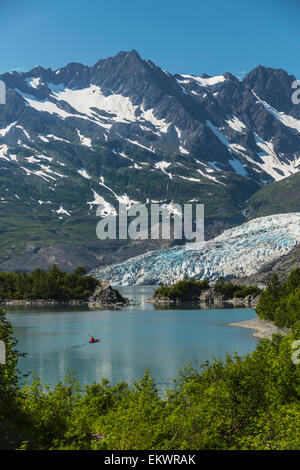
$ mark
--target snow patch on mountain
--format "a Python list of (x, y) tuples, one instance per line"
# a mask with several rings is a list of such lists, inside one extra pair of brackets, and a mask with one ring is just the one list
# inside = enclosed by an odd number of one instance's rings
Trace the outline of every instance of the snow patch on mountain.
[(179, 149), (180, 153), (185, 154), (189, 154), (189, 151), (186, 149), (181, 145), (180, 144)]
[(27, 160), (27, 162), (33, 164), (42, 162), (41, 161), (41, 160), (36, 158), (32, 156), (28, 157), (25, 157), (25, 160)]
[(117, 201), (118, 199), (119, 204), (126, 206), (127, 211), (132, 205), (137, 204), (138, 204), (138, 201), (133, 200), (129, 198), (127, 194), (126, 193), (121, 196), (116, 196)]
[(227, 120), (226, 119), (226, 123), (234, 130), (241, 133), (245, 133), (244, 132), (246, 128), (245, 124), (244, 124), (235, 116), (232, 117)]
[(262, 150), (257, 154), (260, 158), (261, 162), (254, 160), (246, 154), (245, 157), (249, 162), (258, 167), (274, 178), (275, 181), (278, 181), (299, 171), (299, 167), (300, 163), (296, 157), (293, 161), (281, 161), (275, 152), (273, 143), (270, 141), (265, 141), (259, 136), (255, 133), (255, 139), (257, 146)]
[(21, 92), (18, 90), (16, 90), (23, 98), (28, 106), (29, 106), (40, 112), (46, 112), (50, 114), (55, 114), (64, 119), (71, 117), (78, 117), (84, 119), (87, 117), (83, 116), (69, 113), (58, 107), (57, 104), (51, 101), (47, 100), (39, 100), (30, 95), (25, 94)]
[(147, 121), (152, 123), (154, 127), (156, 127), (160, 132), (165, 133), (167, 132), (170, 125), (171, 124), (167, 122), (163, 119), (159, 119), (153, 115), (153, 109), (151, 109), (145, 110), (143, 106), (141, 106), (142, 114), (142, 118)]
[[(208, 174), (199, 169), (197, 169), (197, 172), (204, 177), (209, 179), (219, 184), (221, 184), (225, 186), (226, 186), (225, 183), (224, 183), (220, 181), (214, 176)], [(206, 170), (209, 174), (209, 169), (207, 169)]]
[(51, 173), (56, 175), (62, 178), (67, 178), (67, 176), (59, 173), (51, 169), (49, 165), (40, 164), (40, 166), (42, 169), (43, 170), (47, 172), (47, 173)]
[(91, 148), (91, 139), (86, 137), (82, 135), (78, 129), (76, 129), (77, 131), (78, 136), (80, 140), (81, 145), (83, 145)]
[[(232, 155), (232, 151), (231, 149), (232, 145), (221, 131), (220, 129), (215, 126), (208, 120), (206, 122), (207, 126), (211, 129), (218, 138), (227, 148), (231, 155)], [(235, 173), (245, 177), (249, 176), (246, 170), (242, 164), (238, 159), (233, 157), (233, 158), (228, 160), (228, 162), (232, 167), (234, 169)]]
[(230, 158), (229, 163), (233, 168), (236, 173), (242, 176), (247, 177), (248, 174), (241, 162), (237, 159), (231, 159)]
[(50, 138), (54, 139), (52, 140), (62, 141), (68, 143), (69, 143), (69, 141), (60, 137), (58, 137), (52, 134), (49, 134), (45, 137)]
[(2, 129), (0, 129), (0, 136), (3, 137), (7, 135), (13, 126), (15, 126), (15, 125), (17, 121), (13, 122), (4, 128)]
[(92, 188), (93, 197), (94, 197), (93, 201), (87, 202), (88, 205), (89, 203), (90, 209), (95, 205), (98, 205), (96, 215), (102, 217), (104, 217), (110, 215), (117, 215), (117, 214), (113, 206), (94, 190)]
[(42, 85), (40, 77), (28, 77), (24, 79), (26, 83), (29, 87), (36, 89), (40, 86)]
[(256, 93), (252, 90), (251, 90), (253, 94), (258, 101), (258, 102), (262, 104), (267, 111), (271, 113), (274, 117), (287, 127), (289, 127), (296, 130), (300, 133), (300, 120), (297, 119), (293, 117), (282, 112), (277, 111), (276, 109), (263, 100), (258, 97)]
[(88, 179), (92, 178), (90, 176), (84, 168), (80, 168), (82, 169), (78, 170), (78, 173), (82, 176), (87, 179)]
[(29, 170), (28, 168), (21, 166), (20, 167), (21, 169), (25, 171), (27, 177), (28, 176), (34, 175), (43, 179), (48, 182), (51, 180), (56, 181), (56, 179), (52, 176), (45, 172), (40, 170)]
[(15, 127), (19, 129), (21, 129), (21, 130), (27, 139), (30, 140), (31, 138), (30, 139), (30, 134), (28, 132), (24, 127), (20, 125), (16, 125)]
[(48, 140), (45, 136), (42, 135), (37, 136), (43, 141), (48, 143), (49, 142), (49, 138)]
[(119, 94), (113, 94), (106, 96), (103, 94), (100, 87), (96, 85), (90, 85), (90, 87), (82, 89), (74, 89), (66, 88), (61, 91), (53, 92), (52, 94), (57, 100), (66, 102), (78, 112), (86, 115), (95, 119), (95, 111), (91, 108), (96, 108), (107, 112), (112, 115), (109, 119), (115, 120), (113, 116), (115, 114), (118, 122), (122, 122), (135, 121), (135, 111), (138, 107), (133, 105), (130, 99)]
[(146, 146), (137, 141), (129, 139), (130, 138), (126, 138), (125, 140), (134, 145), (138, 146), (151, 152), (155, 154), (155, 151), (153, 149)]
[(5, 144), (0, 146), (0, 159), (3, 159), (8, 161), (10, 160), (7, 155), (8, 150), (8, 146)]
[(188, 83), (192, 81), (198, 82), (197, 83), (201, 86), (206, 86), (204, 87), (215, 85), (224, 81), (225, 77), (222, 75), (204, 78), (202, 77), (191, 75), (180, 75), (186, 79), (179, 82), (184, 83)]
[(218, 138), (228, 149), (230, 145), (230, 143), (228, 140), (218, 127), (214, 126), (211, 122), (212, 121), (207, 120), (206, 123), (207, 125)]
[(159, 169), (168, 176), (170, 177), (170, 174), (165, 171), (171, 164), (170, 162), (162, 161), (155, 163), (155, 168)]
[(112, 205), (108, 202), (93, 189), (91, 190), (92, 192), (94, 197), (93, 201), (87, 202), (87, 204), (89, 204), (91, 210), (93, 206), (98, 206), (97, 211), (97, 216), (99, 216), (103, 217), (109, 215), (116, 215), (116, 212)]
[(61, 214), (68, 215), (66, 216), (71, 216), (70, 212), (69, 212), (62, 207), (62, 205), (60, 205), (60, 207), (56, 212), (56, 213)]

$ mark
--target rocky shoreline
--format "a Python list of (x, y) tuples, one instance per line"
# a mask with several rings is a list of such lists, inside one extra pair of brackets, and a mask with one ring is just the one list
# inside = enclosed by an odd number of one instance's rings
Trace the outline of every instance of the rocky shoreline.
[(88, 301), (88, 306), (93, 309), (97, 308), (106, 307), (113, 307), (115, 308), (122, 307), (129, 304), (129, 300), (121, 295), (118, 290), (112, 287), (109, 282), (104, 280), (100, 280), (96, 288), (94, 293), (90, 297)]
[(88, 304), (88, 302), (86, 299), (85, 301), (79, 300), (59, 301), (51, 299), (38, 299), (34, 300), (30, 299), (23, 299), (15, 300), (17, 299), (13, 300), (1, 300), (0, 302), (0, 306), (3, 305), (10, 306), (8, 305), (15, 306), (43, 306), (64, 305), (81, 305)]
[(68, 305), (72, 306), (81, 305), (85, 305), (92, 309), (107, 307), (119, 308), (129, 304), (129, 300), (120, 294), (117, 289), (112, 288), (110, 284), (106, 281), (100, 280), (93, 294), (88, 299), (82, 300), (73, 299), (71, 300), (37, 299), (8, 299), (0, 300), (0, 305), (13, 306), (33, 306), (42, 307), (47, 306)]
[[(179, 299), (171, 299), (160, 296), (147, 299), (146, 301), (158, 306), (171, 305), (179, 306), (180, 305), (191, 304), (196, 305), (203, 309), (215, 307), (221, 308), (236, 307), (246, 307), (255, 309), (259, 299), (259, 295), (255, 296), (248, 295), (244, 298), (227, 298), (223, 295), (215, 291), (213, 287), (202, 292), (198, 300), (194, 300), (193, 302), (182, 301)], [(245, 328), (253, 330), (252, 336), (256, 338), (262, 339), (266, 338), (271, 339), (273, 334), (287, 335), (291, 331), (286, 327), (280, 328), (275, 325), (270, 321), (260, 319), (257, 317), (252, 319), (244, 321), (229, 323), (229, 326), (234, 327)]]
[(257, 304), (259, 299), (259, 295), (248, 295), (245, 297), (240, 297), (228, 298), (222, 294), (218, 292), (212, 287), (202, 292), (199, 298), (199, 302), (200, 304), (217, 306), (229, 304), (229, 305), (245, 307), (250, 307), (255, 308)]
[(259, 295), (255, 296), (249, 295), (243, 298), (228, 298), (221, 294), (216, 292), (214, 288), (210, 288), (203, 291), (197, 299), (189, 300), (181, 300), (180, 298), (172, 299), (166, 297), (160, 296), (154, 296), (150, 299), (146, 299), (146, 302), (151, 303), (154, 305), (174, 305), (189, 304), (198, 305), (202, 308), (209, 307), (218, 307), (227, 306), (246, 307), (255, 308), (257, 304), (259, 299)]
[(278, 334), (285, 335), (289, 334), (290, 330), (285, 327), (280, 328), (275, 325), (271, 322), (266, 320), (262, 320), (257, 317), (249, 320), (238, 322), (230, 323), (229, 326), (244, 328), (255, 330), (252, 336), (258, 338), (262, 339), (264, 338), (271, 339), (273, 334)]

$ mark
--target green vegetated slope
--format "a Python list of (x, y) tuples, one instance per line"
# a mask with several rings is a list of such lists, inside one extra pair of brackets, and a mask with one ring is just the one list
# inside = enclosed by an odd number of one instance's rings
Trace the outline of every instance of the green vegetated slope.
[[(131, 385), (124, 382), (112, 386), (106, 378), (83, 388), (70, 374), (53, 389), (43, 385), (37, 376), (30, 385), (20, 386), (17, 364), (21, 354), (17, 349), (11, 326), (3, 310), (0, 314), (0, 339), (6, 343), (7, 363), (0, 365), (0, 449), (96, 449), (103, 450), (166, 449), (170, 450), (219, 449), (283, 450), (300, 448), (300, 365), (295, 345), (300, 336), (299, 309), (300, 273), (299, 269), (292, 272), (286, 282), (281, 285), (273, 278), (266, 291), (262, 293), (258, 310), (261, 317), (273, 320), (280, 326), (285, 325), (292, 329), (287, 336), (273, 335), (272, 340), (261, 340), (252, 353), (241, 357), (236, 354), (228, 355), (224, 361), (214, 359), (195, 369), (190, 364), (183, 368), (174, 382), (174, 387), (162, 395), (147, 370), (143, 378)], [(227, 291), (231, 286), (223, 282), (222, 289)], [(206, 285), (194, 286), (202, 289)]]
[(154, 298), (166, 298), (172, 300), (191, 301), (199, 299), (199, 297), (203, 290), (207, 290), (209, 287), (209, 282), (206, 280), (202, 281), (194, 280), (190, 280), (186, 278), (180, 281), (179, 281), (171, 286), (162, 285), (156, 289), (154, 294)]
[[(132, 162), (98, 146), (93, 151), (69, 144), (63, 153), (55, 149), (55, 142), (37, 150), (45, 152), (52, 158), (51, 169), (65, 177), (56, 177), (55, 185), (50, 178), (51, 174), (44, 178), (31, 174), (24, 175), (24, 170), (20, 167), (15, 167), (13, 179), (6, 171), (0, 171), (0, 183), (2, 188), (7, 190), (1, 204), (0, 225), (1, 230), (0, 249), (5, 249), (13, 244), (17, 246), (24, 241), (29, 242), (62, 242), (75, 243), (97, 241), (96, 232), (97, 217), (96, 212), (97, 203), (89, 204), (95, 200), (94, 191), (118, 210), (118, 201), (114, 194), (125, 194), (132, 200), (143, 203), (148, 200), (177, 203), (182, 205), (192, 200), (205, 205), (205, 215), (207, 219), (227, 221), (235, 218), (239, 223), (242, 219), (239, 206), (260, 186), (235, 174), (223, 175), (222, 184), (205, 179), (200, 183), (182, 179), (176, 172), (180, 170), (180, 174), (184, 173), (186, 178), (192, 178), (196, 170), (187, 157), (175, 155), (170, 160), (171, 165), (167, 168), (173, 173), (173, 179), (156, 169), (153, 155), (146, 151), (137, 151), (124, 145), (124, 149), (140, 166), (142, 161), (143, 165), (140, 169), (128, 168)], [(29, 159), (30, 152), (23, 150), (24, 155), (16, 148), (17, 159)], [(77, 172), (82, 166), (91, 178), (84, 178)], [(104, 176), (105, 186), (100, 185), (99, 175)], [(32, 171), (38, 171), (39, 167), (31, 164)], [(61, 207), (70, 214), (57, 212)], [(183, 168), (189, 164), (189, 169)]]
[(227, 357), (225, 361), (215, 360), (196, 369), (190, 366), (181, 370), (174, 384), (174, 388), (162, 396), (147, 371), (142, 379), (131, 385), (123, 382), (113, 386), (106, 380), (83, 387), (68, 375), (63, 383), (58, 383), (54, 389), (44, 387), (38, 377), (31, 385), (19, 387), (17, 365), (20, 354), (17, 350), (10, 323), (2, 310), (0, 314), (0, 338), (7, 345), (7, 365), (0, 365), (0, 449), (108, 449), (112, 450), (159, 449), (177, 450), (212, 449), (299, 449), (299, 428), (300, 408), (299, 395), (300, 365), (292, 361), (294, 341), (299, 338), (300, 330), (296, 323), (292, 333), (284, 337), (276, 336), (271, 340), (260, 341), (254, 352), (242, 357), (235, 355)]
[(83, 243), (93, 240), (97, 240), (96, 235), (96, 226), (99, 219), (94, 215), (84, 215), (78, 211), (71, 219), (66, 217), (61, 220), (46, 212), (38, 211), (22, 203), (14, 202), (14, 204), (6, 204), (1, 206), (0, 223), (1, 228), (0, 249), (4, 252), (8, 249), (12, 248), (15, 250), (22, 249), (25, 243), (55, 243), (59, 242), (70, 243)]
[(300, 190), (300, 173), (296, 173), (296, 174), (279, 181), (266, 185), (252, 195), (246, 205), (246, 212), (249, 217), (252, 218), (274, 214), (300, 211), (300, 200), (299, 196)]
[(291, 272), (289, 276), (285, 281), (280, 283), (279, 280), (278, 275), (274, 274), (268, 283), (265, 291), (262, 291), (256, 310), (260, 318), (273, 321), (277, 326), (281, 327), (285, 326), (290, 327), (296, 322), (300, 322), (300, 269), (297, 268)]
[(71, 275), (60, 270), (57, 265), (53, 265), (48, 272), (40, 269), (36, 269), (31, 274), (21, 273), (0, 273), (0, 300), (35, 300), (39, 299), (46, 300), (64, 301), (75, 300), (87, 300), (94, 291), (99, 281), (90, 276), (86, 276), (86, 270), (82, 267), (78, 267)]
[[(155, 291), (154, 298), (164, 298), (172, 300), (187, 301), (199, 301), (199, 297), (203, 291), (207, 291), (211, 287), (208, 280), (201, 281), (185, 278), (170, 286), (164, 285), (159, 286)], [(229, 281), (225, 281), (225, 278), (220, 278), (213, 288), (215, 292), (222, 295), (224, 300), (235, 298), (244, 298), (250, 295), (257, 296), (262, 291), (256, 286), (244, 286), (236, 285)]]

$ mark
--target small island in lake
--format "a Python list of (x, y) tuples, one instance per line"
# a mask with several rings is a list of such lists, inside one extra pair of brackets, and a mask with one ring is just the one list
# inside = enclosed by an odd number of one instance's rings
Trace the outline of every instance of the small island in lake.
[(166, 304), (187, 302), (208, 305), (215, 305), (230, 304), (244, 306), (255, 306), (258, 301), (261, 289), (256, 286), (240, 286), (220, 278), (212, 287), (206, 279), (201, 281), (192, 279), (185, 278), (170, 286), (164, 285), (159, 286), (155, 291), (154, 296), (147, 300), (154, 304)]
[(185, 278), (170, 286), (162, 285), (156, 289), (153, 297), (147, 300), (154, 304), (166, 304), (190, 302), (196, 303), (205, 307), (210, 306), (224, 306), (229, 305), (254, 307), (257, 317), (246, 321), (231, 323), (230, 326), (246, 328), (255, 330), (253, 336), (260, 338), (266, 338), (271, 339), (273, 334), (278, 334), (285, 335), (289, 334), (291, 327), (300, 321), (300, 268), (295, 268), (284, 281), (280, 282), (277, 274), (274, 274), (263, 290), (256, 286), (236, 285), (221, 278), (211, 287), (207, 280), (202, 281), (192, 280)]
[(126, 299), (115, 289), (111, 287), (107, 281), (98, 280), (91, 276), (87, 275), (84, 267), (79, 267), (75, 269), (74, 273), (67, 273), (61, 270), (57, 265), (54, 265), (47, 271), (40, 269), (36, 269), (29, 274), (16, 272), (0, 272), (0, 304), (29, 305), (44, 305), (69, 304), (74, 305), (84, 303), (88, 303), (89, 307), (94, 308), (98, 308), (104, 306), (122, 306), (128, 304), (128, 299)]
[(89, 297), (88, 304), (89, 308), (98, 308), (104, 306), (114, 306), (118, 307), (127, 305), (129, 302), (129, 300), (121, 295), (118, 290), (114, 288), (110, 285), (108, 281), (104, 280), (100, 280), (93, 294)]

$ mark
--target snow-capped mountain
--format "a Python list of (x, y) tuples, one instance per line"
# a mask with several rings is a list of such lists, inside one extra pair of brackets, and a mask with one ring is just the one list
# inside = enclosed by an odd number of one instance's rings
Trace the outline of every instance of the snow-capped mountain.
[(108, 212), (121, 201), (129, 206), (134, 202), (164, 202), (172, 209), (172, 203), (204, 202), (208, 226), (226, 227), (245, 221), (244, 206), (249, 197), (267, 183), (280, 180), (299, 171), (300, 157), (300, 107), (292, 103), (292, 84), (295, 78), (283, 71), (259, 66), (241, 80), (229, 73), (214, 77), (171, 74), (157, 66), (151, 60), (143, 60), (136, 51), (132, 50), (98, 62), (91, 67), (76, 63), (54, 70), (37, 67), (27, 73), (11, 72), (0, 75), (0, 79), (6, 83), (7, 93), (6, 105), (0, 105), (0, 196), (3, 237), (5, 248), (13, 239), (18, 243), (25, 239), (29, 241), (97, 241), (95, 233), (95, 209), (100, 202)]
[(242, 225), (225, 231), (219, 236), (202, 244), (198, 249), (188, 250), (182, 247), (175, 247), (171, 249), (150, 252), (131, 259), (123, 263), (101, 269), (94, 270), (92, 274), (101, 279), (106, 279), (116, 285), (150, 285), (162, 283), (169, 285), (186, 277), (193, 279), (216, 281), (221, 275), (227, 278), (243, 278), (257, 273), (267, 264), (275, 262), (283, 256), (288, 254), (300, 244), (300, 213), (291, 213), (264, 217), (253, 220)]

